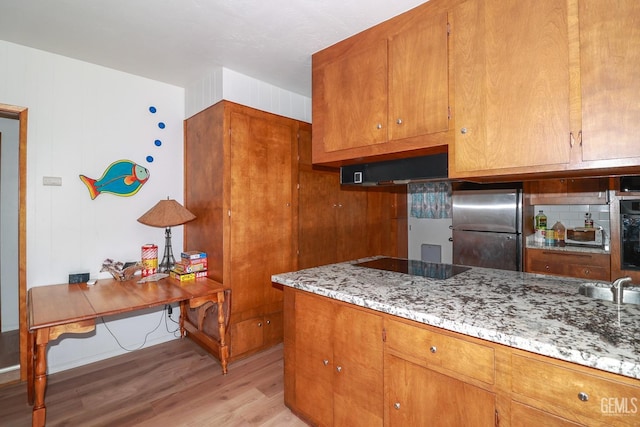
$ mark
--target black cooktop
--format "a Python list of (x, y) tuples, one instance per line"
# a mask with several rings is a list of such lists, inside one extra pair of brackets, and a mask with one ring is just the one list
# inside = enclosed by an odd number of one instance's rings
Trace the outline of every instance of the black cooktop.
[(436, 263), (414, 260), (386, 257), (354, 264), (355, 266), (396, 272), (425, 277), (437, 279), (447, 279), (465, 271), (471, 268), (458, 265)]

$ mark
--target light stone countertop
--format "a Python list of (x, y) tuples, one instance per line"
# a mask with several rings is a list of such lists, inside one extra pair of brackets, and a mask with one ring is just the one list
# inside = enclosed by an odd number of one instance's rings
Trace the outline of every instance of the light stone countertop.
[(374, 310), (512, 347), (630, 377), (640, 379), (640, 306), (627, 304), (620, 305), (579, 295), (577, 287), (586, 280), (474, 267), (449, 279), (434, 279), (387, 271), (353, 266), (362, 259), (349, 262), (327, 265), (294, 272), (272, 275), (273, 282)]

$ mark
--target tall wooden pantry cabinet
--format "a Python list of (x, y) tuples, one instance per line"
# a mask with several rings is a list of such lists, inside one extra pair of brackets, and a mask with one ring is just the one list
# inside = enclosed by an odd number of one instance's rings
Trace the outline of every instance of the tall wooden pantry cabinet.
[[(283, 341), (283, 291), (273, 287), (271, 280), (273, 274), (376, 255), (406, 256), (406, 187), (354, 188), (340, 186), (338, 170), (311, 166), (311, 125), (229, 102), (222, 101), (185, 120), (185, 205), (197, 218), (184, 226), (184, 244), (186, 249), (208, 252), (208, 276), (231, 288), (230, 311), (227, 341), (230, 345), (230, 362)], [(205, 318), (215, 322), (216, 313), (208, 313)]]
[(225, 101), (221, 101), (185, 121), (185, 205), (197, 218), (185, 226), (184, 242), (187, 249), (208, 252), (208, 276), (231, 287), (231, 305), (229, 324), (230, 361), (270, 346), (282, 341), (282, 291), (272, 287), (271, 274), (297, 269), (297, 137), (299, 122)]

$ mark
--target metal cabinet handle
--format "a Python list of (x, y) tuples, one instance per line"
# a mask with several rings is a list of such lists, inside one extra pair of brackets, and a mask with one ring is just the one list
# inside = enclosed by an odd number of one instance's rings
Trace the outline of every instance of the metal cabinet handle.
[(401, 406), (399, 402), (395, 402), (397, 403), (394, 403), (394, 408), (397, 410), (399, 410)]
[(337, 366), (336, 369), (336, 370), (339, 374), (342, 370), (342, 367), (341, 366)]
[(323, 362), (324, 366), (327, 366), (329, 364), (329, 360), (328, 359), (324, 359)]
[(378, 123), (376, 127), (378, 128), (376, 129), (382, 129), (382, 124), (380, 123)]
[(468, 128), (464, 127), (460, 129), (461, 134), (465, 134), (467, 133), (467, 129)]
[(400, 118), (398, 118), (396, 122), (399, 126), (400, 125), (402, 124), (402, 119)]
[(432, 353), (436, 353), (437, 349), (437, 347), (435, 346), (431, 346), (430, 348), (430, 352)]
[(272, 321), (268, 320), (266, 321), (267, 325), (271, 324), (271, 322)]
[(258, 322), (258, 327), (262, 327), (263, 326), (262, 322)]
[(580, 392), (579, 394), (578, 392), (578, 397), (581, 401), (585, 402), (589, 400), (589, 398), (588, 394), (584, 392)]

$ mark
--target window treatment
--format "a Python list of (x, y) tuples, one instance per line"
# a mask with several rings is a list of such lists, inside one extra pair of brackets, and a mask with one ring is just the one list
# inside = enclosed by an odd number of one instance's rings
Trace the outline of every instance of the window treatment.
[(437, 182), (419, 183), (409, 183), (408, 190), (411, 197), (410, 216), (418, 218), (429, 218), (433, 219), (440, 218), (452, 218), (452, 203), (451, 198), (452, 190), (450, 181), (435, 181)]

